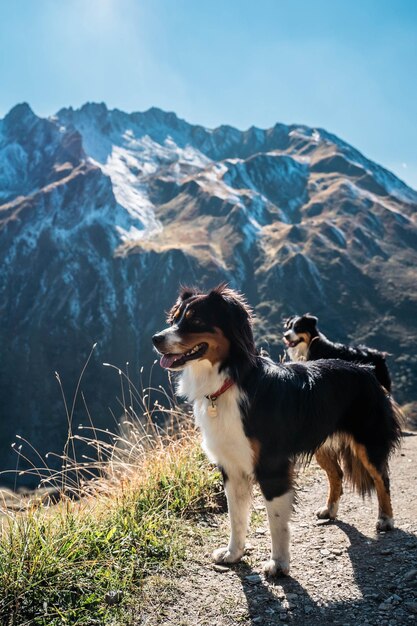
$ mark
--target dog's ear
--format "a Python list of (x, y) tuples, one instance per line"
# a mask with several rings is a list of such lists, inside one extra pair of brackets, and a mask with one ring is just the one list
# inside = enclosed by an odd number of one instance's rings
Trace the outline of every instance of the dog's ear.
[(315, 328), (318, 322), (318, 318), (317, 317), (312, 315), (309, 313), (305, 313), (303, 317), (307, 320), (312, 327)]
[(242, 294), (229, 287), (229, 285), (225, 282), (220, 284), (209, 292), (208, 297), (212, 300), (216, 300), (221, 301), (225, 304), (229, 305), (231, 311), (234, 311), (238, 317), (247, 319), (251, 324), (253, 319), (253, 311)]
[(178, 299), (181, 303), (182, 302), (191, 297), (197, 295), (202, 292), (197, 289), (198, 288), (191, 287), (181, 286)]
[(167, 322), (172, 325), (179, 315), (182, 303), (189, 298), (198, 294), (201, 293), (198, 289), (181, 286), (178, 297), (175, 303), (170, 310), (167, 315)]
[(285, 328), (289, 328), (291, 325), (294, 319), (298, 316), (294, 315), (286, 318), (282, 318), (282, 323), (284, 327)]
[(229, 286), (227, 282), (223, 282), (211, 289), (207, 296), (212, 300), (217, 299), (221, 299), (226, 300), (231, 295), (235, 293)]

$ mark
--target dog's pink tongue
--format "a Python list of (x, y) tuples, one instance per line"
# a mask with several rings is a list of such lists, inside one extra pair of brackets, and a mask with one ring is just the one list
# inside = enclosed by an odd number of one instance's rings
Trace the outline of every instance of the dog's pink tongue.
[(161, 367), (166, 368), (167, 368), (171, 367), (174, 362), (179, 356), (179, 355), (166, 354), (161, 357), (160, 362)]

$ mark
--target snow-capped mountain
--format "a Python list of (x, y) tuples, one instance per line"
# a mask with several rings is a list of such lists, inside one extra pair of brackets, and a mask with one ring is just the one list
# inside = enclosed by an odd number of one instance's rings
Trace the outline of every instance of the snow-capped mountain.
[[(63, 109), (49, 119), (38, 118), (26, 103), (14, 107), (0, 123), (0, 218), (1, 260), (0, 295), (2, 360), (0, 366), (0, 390), (3, 467), (15, 463), (9, 451), (15, 432), (26, 436), (42, 452), (63, 447), (68, 426), (54, 371), (60, 372), (66, 394), (71, 394), (92, 344), (99, 342), (83, 382), (83, 391), (96, 423), (104, 427), (113, 423), (108, 405), (116, 406), (119, 382), (100, 365), (105, 360), (123, 368), (127, 360), (132, 373), (153, 363), (150, 335), (163, 324), (164, 313), (173, 301), (180, 282), (209, 286), (223, 279), (245, 291), (256, 312), (258, 337), (276, 359), (281, 354), (281, 318), (285, 315), (309, 310), (319, 316), (322, 328), (331, 338), (365, 342), (390, 352), (397, 399), (406, 400), (417, 390), (416, 329), (417, 193), (385, 169), (367, 159), (347, 143), (321, 129), (278, 124), (267, 131), (253, 127), (244, 132), (225, 125), (213, 130), (191, 124), (158, 109), (132, 114), (107, 109), (104, 104), (86, 104), (80, 110)], [(75, 423), (85, 415), (80, 402), (76, 406)], [(163, 374), (156, 371), (156, 383), (164, 381)]]

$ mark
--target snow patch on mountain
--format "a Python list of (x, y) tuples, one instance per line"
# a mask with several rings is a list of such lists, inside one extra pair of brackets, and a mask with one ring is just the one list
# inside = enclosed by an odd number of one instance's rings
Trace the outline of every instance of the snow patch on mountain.
[(212, 161), (191, 145), (178, 145), (172, 136), (167, 134), (167, 130), (163, 123), (163, 116), (158, 120), (157, 110), (145, 114), (153, 121), (152, 136), (144, 131), (143, 119), (138, 118), (137, 114), (128, 115), (118, 111), (112, 112), (99, 108), (99, 120), (94, 115), (95, 109), (85, 108), (78, 112), (66, 112), (59, 114), (60, 120), (72, 125), (81, 133), (86, 150), (92, 160), (111, 180), (115, 197), (119, 205), (125, 209), (130, 217), (128, 227), (116, 222), (116, 227), (122, 241), (135, 241), (161, 233), (162, 225), (155, 215), (155, 207), (149, 197), (147, 185), (152, 176), (158, 174), (166, 180), (172, 180), (179, 184), (189, 176), (207, 167)]
[(223, 178), (230, 186), (241, 191), (247, 189), (260, 195), (265, 202), (275, 205), (279, 212), (276, 217), (286, 223), (292, 223), (300, 206), (306, 202), (307, 197), (308, 163), (274, 151), (263, 154), (256, 154), (246, 160), (240, 159), (230, 159), (225, 162), (228, 166)]
[[(348, 189), (349, 188), (352, 198), (381, 206), (382, 207), (391, 214), (395, 216), (395, 219), (403, 223), (410, 222), (410, 217), (401, 210), (396, 203), (392, 201), (389, 197), (381, 196), (376, 194), (371, 191), (361, 188), (349, 181), (344, 183)], [(397, 199), (396, 194), (391, 194)], [(414, 191), (410, 189), (409, 191)], [(406, 205), (408, 205), (407, 201)]]
[(118, 146), (114, 146), (111, 153), (104, 164), (94, 161), (111, 180), (114, 194), (119, 206), (124, 208), (128, 215), (121, 215), (121, 220), (115, 220), (115, 226), (120, 235), (121, 241), (141, 239), (146, 235), (153, 234), (162, 231), (162, 226), (155, 216), (155, 207), (149, 199), (144, 186), (140, 184), (132, 170), (139, 167), (139, 162), (129, 151)]
[(231, 186), (227, 185), (223, 177), (227, 169), (224, 163), (218, 163), (209, 168), (207, 168), (200, 172), (194, 177), (198, 185), (206, 192), (228, 202), (239, 206), (243, 208), (244, 206), (240, 195)]

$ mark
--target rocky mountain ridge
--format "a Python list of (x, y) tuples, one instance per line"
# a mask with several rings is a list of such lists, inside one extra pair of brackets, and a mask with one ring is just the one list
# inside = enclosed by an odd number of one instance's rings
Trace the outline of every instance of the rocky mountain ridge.
[[(255, 309), (257, 338), (277, 359), (282, 353), (281, 320), (284, 315), (310, 310), (319, 316), (321, 328), (330, 338), (362, 342), (388, 351), (398, 400), (412, 400), (417, 390), (416, 328), (417, 192), (337, 137), (321, 129), (279, 124), (266, 131), (253, 127), (244, 132), (225, 125), (212, 130), (189, 124), (175, 115), (154, 108), (144, 113), (128, 113), (89, 103), (77, 110), (66, 108), (46, 120), (36, 116), (27, 104), (16, 105), (0, 123), (0, 218), (1, 262), (0, 296), (2, 361), (0, 365), (1, 441), (5, 467), (16, 464), (9, 446), (16, 433), (26, 436), (42, 453), (65, 442), (67, 423), (54, 371), (60, 372), (65, 392), (70, 396), (93, 343), (99, 342), (83, 381), (83, 391), (96, 424), (105, 428), (113, 423), (108, 405), (118, 412), (119, 381), (101, 367), (104, 360), (122, 368), (128, 360), (135, 380), (140, 366), (149, 368), (154, 358), (148, 337), (163, 324), (164, 313), (175, 298), (179, 282), (208, 286), (224, 279), (245, 292)], [(81, 400), (75, 406), (74, 424), (86, 418)], [(163, 374), (154, 369), (155, 383), (164, 382)]]

